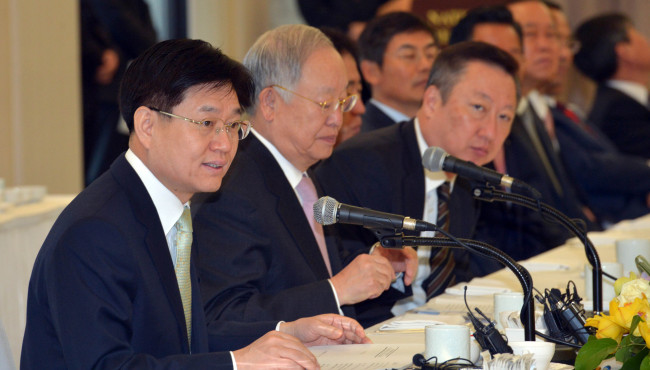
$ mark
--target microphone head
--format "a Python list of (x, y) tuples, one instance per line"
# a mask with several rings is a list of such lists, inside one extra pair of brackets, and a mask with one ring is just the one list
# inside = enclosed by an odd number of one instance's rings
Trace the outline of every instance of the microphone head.
[(422, 158), (422, 163), (424, 167), (429, 170), (434, 172), (443, 170), (443, 164), (445, 159), (448, 155), (446, 151), (439, 147), (430, 147), (426, 149), (424, 154)]
[(334, 199), (328, 196), (323, 196), (314, 203), (313, 209), (314, 215), (314, 219), (320, 224), (325, 225), (329, 225), (333, 224), (337, 222), (337, 210), (340, 203)]

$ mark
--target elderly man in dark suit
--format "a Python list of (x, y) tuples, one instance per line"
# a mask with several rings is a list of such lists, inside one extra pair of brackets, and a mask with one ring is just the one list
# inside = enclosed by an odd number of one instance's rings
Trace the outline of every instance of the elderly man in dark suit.
[[(201, 40), (171, 40), (153, 46), (131, 64), (123, 79), (120, 98), (122, 114), (130, 130), (130, 149), (116, 160), (109, 170), (80, 194), (63, 212), (53, 227), (37, 256), (29, 286), (26, 330), (22, 350), (21, 369), (117, 369), (184, 369), (276, 367), (317, 367), (316, 358), (300, 343), (315, 344), (365, 341), (361, 327), (351, 319), (335, 315), (327, 315), (286, 323), (268, 322), (238, 325), (240, 332), (230, 340), (219, 333), (207, 331), (192, 248), (193, 238), (189, 199), (196, 191), (217, 191), (237, 149), (238, 139), (247, 136), (249, 123), (241, 120), (242, 109), (250, 104), (251, 79), (244, 67)], [(239, 343), (248, 343), (273, 327), (277, 329), (244, 348), (233, 352), (208, 352), (218, 348), (235, 349)]]
[(614, 143), (621, 152), (650, 159), (650, 110), (648, 104), (648, 91), (646, 85), (650, 76), (650, 46), (647, 39), (635, 28), (627, 16), (616, 13), (599, 15), (582, 23), (575, 31), (575, 37), (581, 46), (575, 56), (574, 63), (579, 70), (598, 84), (598, 90), (587, 120), (600, 128)]
[[(363, 133), (341, 144), (330, 158), (322, 162), (316, 169), (317, 177), (327, 194), (342, 202), (386, 212), (402, 214), (436, 223), (458, 237), (469, 237), (473, 235), (477, 217), (478, 206), (472, 196), (470, 184), (464, 179), (448, 173), (425, 170), (422, 166), (422, 154), (430, 146), (438, 146), (455, 156), (482, 166), (491, 161), (500, 149), (510, 129), (517, 105), (516, 61), (506, 52), (484, 43), (467, 42), (444, 49), (435, 60), (422, 105), (414, 119), (368, 133)], [(472, 276), (467, 251), (418, 247), (419, 266), (417, 277), (410, 290), (404, 287), (397, 281), (391, 290), (377, 299), (356, 305), (358, 318), (365, 326), (421, 305), (456, 282), (469, 280)], [(353, 253), (364, 249), (374, 238), (372, 233), (360, 228), (350, 226), (342, 229), (342, 237), (347, 250)]]
[(225, 177), (220, 192), (209, 195), (195, 216), (200, 266), (201, 286), (210, 325), (222, 327), (230, 321), (288, 320), (319, 313), (343, 313), (348, 316), (354, 316), (352, 304), (377, 296), (387, 289), (395, 275), (393, 267), (378, 248), (375, 254), (358, 256), (345, 266), (339, 254), (339, 244), (334, 227), (322, 227), (313, 220), (313, 205), (320, 191), (309, 169), (314, 163), (331, 155), (342, 120), (342, 113), (351, 109), (357, 96), (345, 93), (348, 82), (343, 61), (329, 39), (317, 29), (303, 25), (287, 25), (269, 31), (260, 37), (247, 53), (244, 63), (252, 73), (255, 83), (254, 107), (250, 111), (254, 126), (252, 137), (243, 142), (229, 174)]

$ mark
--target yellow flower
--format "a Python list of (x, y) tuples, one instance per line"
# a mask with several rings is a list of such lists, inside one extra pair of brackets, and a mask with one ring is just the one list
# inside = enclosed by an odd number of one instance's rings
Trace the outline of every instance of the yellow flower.
[(628, 277), (621, 277), (616, 280), (614, 285), (615, 291), (615, 293), (617, 296), (621, 294), (621, 291), (624, 284), (630, 281), (634, 280), (638, 278), (634, 272), (630, 272), (630, 276)]
[(650, 294), (650, 285), (648, 281), (644, 279), (635, 279), (627, 282), (622, 285), (620, 294), (618, 295), (619, 305), (633, 302), (636, 298), (641, 298), (645, 300)]
[(648, 326), (647, 321), (643, 321), (638, 324), (638, 330), (640, 334), (644, 339), (646, 344), (647, 345), (645, 346), (650, 348), (650, 329)]
[(645, 317), (646, 312), (650, 311), (650, 307), (646, 299), (642, 299), (636, 298), (630, 303), (626, 303), (620, 306), (620, 300), (618, 305), (614, 304), (610, 304), (610, 314), (615, 322), (621, 326), (625, 327), (629, 330), (632, 320), (635, 315), (642, 315), (642, 318)]
[(623, 334), (627, 333), (626, 328), (613, 321), (611, 317), (607, 315), (599, 315), (601, 316), (596, 316), (587, 320), (585, 325), (597, 328), (596, 337), (599, 339), (606, 338), (610, 338), (615, 340), (620, 343)]

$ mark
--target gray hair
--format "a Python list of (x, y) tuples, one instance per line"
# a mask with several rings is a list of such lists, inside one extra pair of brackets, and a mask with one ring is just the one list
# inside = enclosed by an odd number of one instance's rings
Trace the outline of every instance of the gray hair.
[[(275, 84), (291, 89), (297, 84), (301, 76), (303, 64), (314, 51), (326, 47), (333, 47), (332, 41), (319, 30), (310, 26), (296, 24), (281, 26), (266, 32), (257, 39), (244, 58), (243, 63), (252, 74), (255, 86), (253, 103), (247, 112), (251, 114), (255, 112), (261, 91), (268, 86)], [(278, 91), (286, 102), (291, 98), (289, 93), (278, 89)]]

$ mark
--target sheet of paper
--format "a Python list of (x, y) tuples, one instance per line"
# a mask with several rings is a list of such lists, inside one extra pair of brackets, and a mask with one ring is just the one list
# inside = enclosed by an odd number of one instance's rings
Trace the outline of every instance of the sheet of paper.
[(359, 370), (396, 369), (412, 364), (412, 359), (414, 354), (423, 352), (424, 348), (424, 343), (420, 344), (357, 344), (347, 345), (310, 347), (311, 352), (316, 356), (320, 365), (322, 370)]

